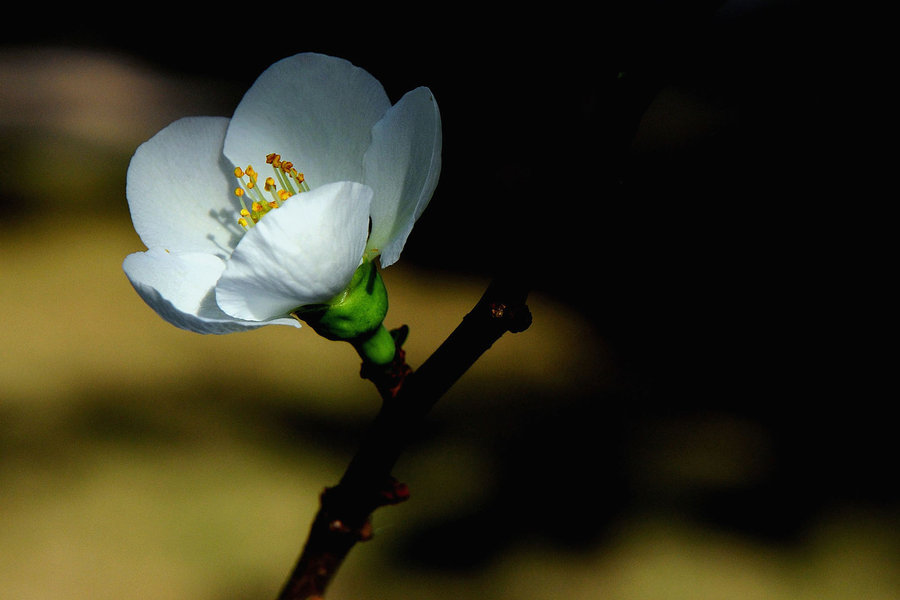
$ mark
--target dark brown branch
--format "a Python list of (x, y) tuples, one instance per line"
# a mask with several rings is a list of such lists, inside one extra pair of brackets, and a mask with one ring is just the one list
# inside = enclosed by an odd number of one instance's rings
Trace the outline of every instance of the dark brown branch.
[(480, 300), (439, 348), (414, 372), (407, 366), (402, 346), (405, 330), (394, 332), (398, 347), (397, 359), (386, 369), (363, 365), (362, 376), (373, 381), (385, 402), (337, 486), (325, 490), (322, 495), (320, 509), (313, 522), (301, 557), (277, 600), (309, 600), (322, 597), (328, 585), (354, 544), (371, 538), (370, 516), (377, 508), (405, 500), (409, 495), (406, 486), (397, 482), (391, 475), (394, 465), (427, 414), (440, 397), (505, 333), (523, 331), (531, 324), (531, 316), (526, 304), (527, 290), (520, 280), (498, 278), (492, 282)]

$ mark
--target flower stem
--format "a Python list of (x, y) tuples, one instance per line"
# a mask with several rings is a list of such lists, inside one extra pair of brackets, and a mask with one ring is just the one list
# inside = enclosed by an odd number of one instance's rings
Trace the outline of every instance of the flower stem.
[(351, 342), (358, 353), (364, 361), (374, 365), (382, 366), (389, 365), (394, 359), (396, 352), (396, 346), (393, 338), (382, 323), (371, 335), (353, 340)]

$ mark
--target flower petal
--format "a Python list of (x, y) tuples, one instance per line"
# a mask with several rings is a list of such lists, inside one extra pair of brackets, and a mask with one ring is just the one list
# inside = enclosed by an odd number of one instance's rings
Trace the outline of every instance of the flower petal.
[(441, 167), (442, 128), (440, 114), (436, 101), (428, 88), (421, 87), (407, 93), (374, 127), (372, 144), (364, 159), (365, 173), (364, 182), (376, 191), (372, 209), (372, 228), (367, 248), (380, 250), (382, 266), (388, 266), (398, 259), (413, 226), (428, 204), (437, 185)]
[(234, 251), (216, 287), (217, 302), (223, 310), (234, 317), (250, 320), (264, 320), (288, 315), (291, 311), (303, 305), (323, 303), (330, 300), (345, 288), (361, 261), (367, 237), (369, 208), (373, 191), (365, 185), (351, 182), (339, 182), (330, 184), (293, 196), (280, 207), (267, 213), (256, 226), (249, 230)]
[(254, 165), (258, 172), (267, 154), (275, 152), (293, 163), (298, 170), (304, 173), (310, 186), (315, 187), (329, 182), (362, 180), (362, 158), (370, 143), (372, 127), (390, 107), (390, 101), (380, 83), (367, 72), (345, 60), (313, 53), (303, 53), (281, 60), (264, 71), (243, 97), (235, 111), (225, 140), (224, 153), (238, 166)]
[(174, 252), (204, 252), (227, 258), (242, 232), (236, 221), (239, 206), (233, 194), (234, 185), (233, 168), (222, 155), (222, 146), (229, 119), (212, 117), (194, 117), (179, 120), (166, 127), (137, 149), (128, 167), (126, 193), (135, 230), (148, 248), (164, 248)]
[(153, 248), (145, 252), (135, 253), (125, 257), (123, 269), (137, 292), (163, 319), (180, 328), (199, 333), (210, 334), (222, 334), (257, 328), (270, 323), (299, 326), (294, 319), (281, 319), (268, 323), (240, 321), (226, 314), (215, 304), (214, 287), (225, 267), (224, 260), (212, 255), (201, 253), (186, 253), (174, 254), (158, 248)]

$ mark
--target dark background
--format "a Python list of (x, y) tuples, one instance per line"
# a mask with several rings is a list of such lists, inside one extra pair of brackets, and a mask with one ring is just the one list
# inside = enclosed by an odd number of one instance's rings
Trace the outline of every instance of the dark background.
[[(505, 459), (498, 494), (478, 510), (412, 536), (409, 559), (445, 567), (462, 559), (446, 549), (494, 524), (481, 550), (465, 557), (475, 565), (512, 537), (538, 535), (572, 548), (602, 540), (611, 520), (634, 505), (661, 505), (706, 523), (776, 543), (797, 541), (824, 511), (851, 505), (893, 514), (897, 507), (895, 421), (888, 417), (893, 385), (885, 386), (891, 347), (884, 292), (896, 272), (885, 265), (888, 240), (882, 206), (893, 192), (880, 186), (891, 165), (877, 142), (887, 136), (875, 54), (855, 17), (817, 2), (637, 3), (578, 10), (547, 6), (487, 16), (483, 7), (431, 8), (355, 14), (350, 22), (299, 7), (278, 18), (258, 13), (213, 17), (204, 9), (174, 11), (169, 17), (145, 6), (123, 26), (63, 22), (52, 28), (24, 27), (4, 34), (9, 45), (45, 42), (132, 54), (163, 69), (225, 81), (235, 93), (222, 106), (233, 106), (265, 65), (297, 51), (314, 50), (345, 57), (381, 79), (393, 101), (417, 85), (429, 85), (438, 100), (444, 123), (444, 166), (438, 191), (404, 252), (404, 260), (428, 269), (489, 275), (508, 268), (525, 269), (536, 290), (580, 311), (614, 354), (619, 376), (615, 385), (558, 403), (547, 397), (540, 411), (511, 415), (512, 427), (488, 440)], [(634, 481), (628, 469), (636, 433), (657, 420), (709, 414), (733, 415), (759, 425), (774, 439), (774, 469), (747, 485), (668, 495)], [(551, 497), (536, 490), (535, 472), (564, 483), (566, 493)], [(571, 513), (589, 516), (573, 531), (559, 517)]]

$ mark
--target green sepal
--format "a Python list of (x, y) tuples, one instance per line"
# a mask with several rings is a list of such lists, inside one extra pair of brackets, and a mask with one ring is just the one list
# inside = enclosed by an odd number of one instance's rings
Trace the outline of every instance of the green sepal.
[(320, 335), (330, 340), (346, 341), (352, 344), (363, 359), (378, 364), (386, 364), (392, 361), (395, 353), (395, 343), (382, 325), (388, 309), (388, 295), (383, 281), (374, 262), (365, 261), (355, 272), (347, 288), (329, 303), (303, 306), (292, 312), (294, 316), (306, 323)]

